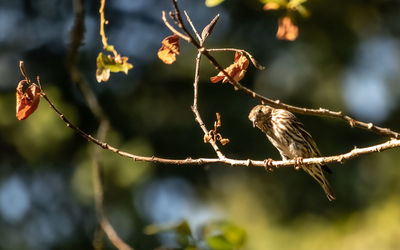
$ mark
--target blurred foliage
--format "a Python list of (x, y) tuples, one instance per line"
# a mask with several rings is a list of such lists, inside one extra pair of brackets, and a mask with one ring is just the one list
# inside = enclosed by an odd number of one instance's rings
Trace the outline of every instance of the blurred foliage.
[[(341, 164), (330, 164), (334, 174), (327, 177), (336, 192), (337, 201), (329, 203), (316, 183), (305, 173), (288, 168), (277, 169), (271, 173), (262, 169), (219, 166), (174, 166), (130, 161), (109, 152), (102, 152), (101, 164), (104, 171), (105, 211), (118, 234), (136, 249), (153, 249), (160, 246), (178, 246), (176, 237), (167, 232), (148, 235), (142, 231), (148, 225), (170, 225), (186, 219), (188, 232), (180, 231), (189, 247), (192, 243), (189, 234), (202, 241), (199, 247), (208, 248), (229, 244), (246, 249), (400, 249), (400, 192), (399, 151), (395, 149), (358, 158)], [(93, 204), (91, 156), (94, 147), (70, 130), (48, 106), (44, 101), (25, 122), (18, 122), (15, 116), (15, 90), (21, 78), (18, 68), (18, 61), (23, 59), (30, 77), (40, 75), (42, 86), (55, 105), (75, 124), (91, 135), (96, 135), (97, 122), (71, 80), (65, 65), (74, 13), (71, 1), (0, 1), (0, 114), (0, 249), (92, 249), (93, 234), (96, 228), (96, 216)], [(322, 107), (342, 111), (356, 118), (399, 131), (400, 101), (400, 33), (399, 18), (400, 4), (396, 1), (307, 1), (306, 6), (312, 16), (298, 19), (299, 35), (296, 41), (289, 43), (275, 38), (277, 24), (282, 12), (264, 12), (259, 1), (226, 0), (213, 8), (207, 8), (204, 1), (180, 0), (179, 5), (188, 12), (199, 31), (219, 12), (220, 18), (206, 44), (210, 47), (234, 47), (249, 50), (266, 69), (261, 72), (250, 65), (241, 83), (264, 95), (290, 104), (313, 108)], [(156, 57), (162, 39), (171, 34), (161, 21), (161, 10), (173, 10), (170, 1), (107, 1), (107, 36), (120, 53), (136, 63), (128, 75), (116, 73), (107, 84), (96, 84), (96, 59), (103, 46), (99, 36), (99, 1), (85, 1), (85, 33), (78, 57), (78, 67), (110, 119), (111, 128), (106, 141), (127, 152), (172, 158), (199, 157), (215, 157), (212, 148), (203, 142), (203, 135), (192, 114), (194, 64), (197, 51), (185, 42), (181, 44), (180, 55), (174, 65), (165, 65)], [(227, 156), (242, 159), (280, 159), (279, 155), (262, 133), (252, 127), (246, 116), (256, 101), (234, 90), (230, 84), (211, 84), (209, 78), (219, 73), (207, 61), (202, 60), (199, 90), (199, 110), (207, 127), (212, 129), (217, 111), (221, 116), (222, 124), (217, 131), (231, 141), (222, 150)], [(361, 147), (383, 142), (385, 138), (349, 126), (338, 120), (298, 115), (325, 155), (344, 153), (356, 146)], [(216, 58), (225, 67), (232, 63), (233, 53), (217, 53)], [(104, 249), (113, 249), (110, 243), (104, 239)]]
[[(169, 226), (150, 225), (145, 228), (145, 234), (155, 234), (165, 232), (170, 232), (174, 233), (176, 241), (181, 249), (190, 250), (202, 249), (219, 250), (226, 250), (243, 249), (246, 239), (246, 234), (244, 230), (228, 221), (209, 221), (204, 224), (199, 238), (197, 240), (185, 219), (181, 223)], [(204, 245), (208, 246), (205, 249)]]

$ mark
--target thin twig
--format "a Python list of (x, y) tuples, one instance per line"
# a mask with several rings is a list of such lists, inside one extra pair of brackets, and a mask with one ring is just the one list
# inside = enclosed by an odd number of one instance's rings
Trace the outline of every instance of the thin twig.
[[(265, 167), (265, 161), (248, 159), (246, 160), (241, 160), (226, 158), (221, 159), (217, 158), (200, 158), (194, 159), (190, 158), (182, 159), (171, 159), (152, 156), (149, 157), (136, 155), (122, 151), (118, 148), (112, 146), (105, 142), (101, 141), (86, 133), (71, 123), (54, 105), (43, 91), (42, 91), (41, 95), (49, 104), (51, 108), (55, 111), (68, 127), (76, 131), (81, 136), (87, 140), (105, 149), (115, 153), (123, 157), (127, 157), (134, 161), (157, 162), (157, 163), (179, 165), (192, 165), (217, 164), (217, 163), (230, 165), (231, 166), (246, 166)], [(354, 149), (347, 153), (333, 156), (312, 158), (307, 158), (303, 159), (303, 165), (324, 164), (335, 162), (342, 163), (347, 160), (352, 159), (359, 156), (376, 152), (379, 152), (390, 149), (400, 147), (400, 140), (396, 139), (392, 139), (384, 143), (375, 145), (369, 147)], [(282, 161), (272, 161), (270, 165), (274, 167), (292, 166), (296, 164), (296, 160), (284, 160)]]
[[(198, 110), (198, 85), (200, 76), (199, 74), (200, 68), (200, 64), (202, 53), (198, 52), (196, 59), (195, 74), (193, 85), (194, 91), (193, 104), (191, 108), (195, 116), (195, 120), (197, 121), (204, 133), (204, 135), (208, 135), (209, 133), (202, 119)], [(209, 142), (213, 148), (217, 155), (219, 159), (225, 159), (225, 156), (224, 156), (213, 138), (210, 138)]]
[(118, 52), (115, 50), (114, 46), (108, 44), (104, 29), (105, 24), (108, 24), (108, 22), (105, 18), (104, 10), (105, 4), (105, 0), (100, 0), (101, 2), (100, 9), (99, 7), (100, 19), (100, 32), (99, 32), (102, 39), (103, 46), (103, 50), (104, 49), (113, 53), (115, 58), (116, 57), (118, 56)]
[[(355, 127), (367, 130), (375, 133), (381, 135), (393, 138), (400, 139), (400, 133), (393, 131), (388, 128), (380, 127), (370, 123), (359, 121), (347, 115), (345, 115), (340, 111), (337, 112), (322, 108), (316, 109), (310, 109), (298, 107), (290, 105), (283, 103), (279, 100), (273, 100), (269, 98), (263, 96), (242, 85), (231, 77), (209, 52), (210, 51), (217, 51), (214, 49), (207, 49), (201, 46), (196, 41), (192, 39), (191, 43), (197, 48), (197, 50), (204, 54), (214, 66), (217, 70), (223, 73), (229, 80), (232, 84), (234, 86), (235, 90), (239, 90), (260, 101), (264, 104), (270, 105), (275, 108), (279, 108), (291, 111), (291, 112), (308, 115), (327, 117), (336, 118), (347, 122), (351, 127)], [(185, 26), (182, 20), (178, 5), (176, 0), (172, 0), (175, 9), (178, 22), (178, 26), (188, 35), (186, 36), (192, 37)], [(174, 32), (173, 30), (170, 31)]]
[(193, 44), (198, 48), (200, 48), (201, 47), (199, 42), (197, 42), (189, 31), (186, 27), (183, 22), (182, 16), (179, 9), (177, 2), (177, 0), (172, 0), (172, 1), (174, 8), (178, 23), (178, 27), (182, 29), (187, 35), (189, 37), (190, 41), (187, 41)]
[(191, 39), (187, 36), (178, 31), (170, 24), (169, 23), (166, 18), (165, 11), (162, 11), (162, 18), (165, 24), (172, 32), (180, 37), (190, 43), (191, 41)]
[(184, 13), (188, 22), (189, 23), (197, 38), (200, 43), (202, 42), (202, 39), (196, 29), (190, 18), (190, 17), (184, 9)]
[(257, 69), (261, 70), (265, 69), (265, 67), (259, 64), (257, 60), (247, 51), (242, 49), (230, 48), (210, 48), (212, 49), (207, 48), (206, 50), (209, 52), (222, 52), (231, 51), (243, 53), (247, 55), (253, 64)]

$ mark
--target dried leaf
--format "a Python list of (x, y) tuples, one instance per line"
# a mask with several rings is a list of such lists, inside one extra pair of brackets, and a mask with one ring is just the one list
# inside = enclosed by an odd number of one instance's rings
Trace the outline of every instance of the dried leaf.
[(290, 17), (286, 16), (284, 17), (279, 19), (279, 25), (278, 30), (276, 34), (277, 39), (293, 41), (297, 38), (298, 34), (298, 27), (295, 25), (293, 23)]
[[(227, 67), (225, 70), (231, 78), (238, 82), (239, 81), (243, 78), (246, 72), (246, 70), (249, 64), (249, 61), (246, 56), (245, 57), (242, 53), (236, 52), (235, 54), (234, 63)], [(212, 83), (216, 83), (222, 80), (223, 83), (228, 82), (229, 82), (228, 76), (227, 78), (222, 71), (220, 71), (217, 76), (211, 77), (210, 80)]]
[(230, 140), (226, 138), (221, 138), (223, 139), (220, 139), (221, 144), (224, 146), (228, 143), (230, 142)]
[(216, 125), (216, 129), (218, 127), (221, 127), (221, 122), (220, 115), (217, 111), (216, 115), (217, 119)]
[(176, 55), (179, 55), (179, 51), (180, 47), (179, 42), (179, 36), (175, 34), (165, 38), (162, 42), (162, 46), (159, 50), (157, 54), (160, 60), (162, 61), (166, 64), (172, 64), (176, 59)]
[(209, 135), (205, 134), (203, 138), (204, 143), (208, 143), (211, 139), (212, 137)]
[(98, 82), (104, 81), (108, 81), (108, 80), (110, 76), (110, 72), (123, 72), (128, 75), (128, 71), (134, 66), (132, 64), (128, 63), (128, 57), (122, 57), (118, 54), (117, 56), (105, 55), (104, 54), (100, 52), (98, 56), (96, 61), (97, 67), (96, 74), (96, 78)]
[(110, 70), (105, 68), (102, 68), (98, 67), (96, 71), (96, 79), (99, 83), (100, 82), (104, 81), (105, 82), (109, 80), (110, 74)]
[(39, 104), (40, 100), (40, 95), (41, 91), (39, 87), (38, 86), (34, 84), (30, 84), (29, 86), (24, 89), (24, 85), (29, 83), (25, 80), (21, 80), (18, 85), (16, 91), (17, 89), (16, 96), (16, 116), (18, 120), (23, 120), (30, 116), (37, 108)]

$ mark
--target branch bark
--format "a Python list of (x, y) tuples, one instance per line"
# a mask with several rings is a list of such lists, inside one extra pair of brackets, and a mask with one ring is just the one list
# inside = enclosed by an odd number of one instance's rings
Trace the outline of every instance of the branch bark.
[[(193, 159), (189, 157), (185, 159), (174, 159), (162, 158), (154, 156), (141, 156), (129, 153), (112, 146), (105, 142), (101, 141), (86, 133), (71, 123), (53, 104), (43, 90), (42, 94), (43, 98), (48, 102), (50, 106), (66, 124), (70, 128), (74, 130), (85, 139), (105, 149), (115, 153), (123, 157), (126, 157), (134, 161), (138, 161), (155, 162), (164, 164), (185, 165), (193, 165), (216, 164), (218, 163), (233, 166), (243, 166), (266, 167), (266, 164), (264, 160), (254, 160), (250, 159), (244, 160), (231, 159), (226, 157), (222, 159), (216, 158), (201, 158)], [(355, 149), (343, 154), (325, 157), (309, 158), (303, 159), (303, 165), (324, 164), (336, 162), (340, 163), (344, 163), (344, 161), (363, 155), (395, 148), (400, 147), (400, 139), (392, 139), (383, 143), (368, 147)], [(272, 161), (269, 166), (277, 167), (292, 166), (296, 164), (296, 160), (286, 160), (284, 161)]]
[[(194, 90), (193, 104), (191, 108), (195, 116), (196, 121), (204, 132), (204, 135), (208, 135), (209, 133), (204, 123), (198, 110), (198, 84), (200, 76), (199, 74), (201, 57), (203, 55), (200, 53), (198, 53), (196, 59), (195, 75), (194, 80), (193, 86)], [(213, 148), (217, 155), (219, 159), (225, 159), (225, 156), (224, 156), (213, 138), (210, 138), (209, 142)]]
[[(200, 45), (203, 44), (196, 41), (188, 30), (183, 22), (181, 13), (176, 0), (171, 0), (174, 6), (176, 19), (178, 23), (178, 27), (180, 27), (185, 35), (175, 29), (171, 29), (172, 25), (169, 24), (165, 17), (165, 13), (163, 11), (163, 19), (166, 26), (174, 33), (183, 38), (188, 42), (194, 45), (198, 51), (208, 58), (208, 59), (218, 71), (222, 72), (229, 80), (236, 90), (238, 90), (250, 96), (255, 99), (259, 100), (262, 104), (266, 104), (276, 108), (284, 109), (296, 113), (307, 115), (336, 118), (346, 122), (352, 127), (360, 128), (384, 136), (392, 138), (400, 139), (400, 133), (390, 130), (392, 129), (377, 126), (370, 122), (362, 122), (342, 113), (342, 111), (331, 111), (325, 108), (313, 109), (304, 108), (286, 104), (281, 102), (280, 100), (273, 100), (263, 96), (244, 86), (232, 78), (209, 52), (219, 50), (217, 49), (208, 49)], [(249, 52), (245, 52), (253, 63), (254, 58)], [(229, 49), (231, 50), (238, 51), (235, 49)]]

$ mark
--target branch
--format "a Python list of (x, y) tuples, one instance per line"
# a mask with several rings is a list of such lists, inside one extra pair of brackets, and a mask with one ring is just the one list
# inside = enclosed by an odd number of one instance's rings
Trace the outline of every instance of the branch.
[(99, 9), (100, 19), (100, 35), (102, 39), (103, 46), (103, 50), (104, 49), (108, 51), (113, 52), (113, 53), (116, 58), (118, 54), (112, 45), (108, 45), (107, 38), (105, 34), (104, 27), (105, 24), (108, 24), (108, 22), (109, 21), (105, 20), (104, 10), (105, 4), (105, 0), (101, 0), (101, 4)]
[[(202, 46), (194, 40), (192, 36), (183, 23), (179, 8), (177, 4), (177, 0), (172, 0), (175, 10), (178, 25), (186, 35), (179, 33), (175, 34), (182, 36), (191, 38), (186, 40), (191, 43), (196, 47), (198, 51), (205, 55), (218, 71), (222, 72), (230, 81), (236, 90), (239, 90), (260, 101), (264, 104), (267, 104), (275, 108), (281, 108), (296, 113), (307, 115), (336, 118), (347, 122), (351, 127), (355, 127), (367, 130), (374, 133), (393, 138), (400, 139), (400, 133), (393, 131), (388, 128), (380, 127), (370, 123), (359, 121), (347, 115), (345, 115), (340, 111), (332, 111), (323, 108), (315, 109), (308, 109), (290, 105), (283, 103), (279, 100), (275, 100), (265, 97), (242, 85), (231, 77), (224, 69), (209, 52), (214, 51), (218, 51), (218, 49), (208, 49)], [(171, 31), (175, 33), (175, 29), (171, 29), (166, 19), (163, 19), (167, 26)], [(252, 61), (253, 62), (251, 54), (242, 50), (238, 50), (247, 54)], [(227, 50), (232, 50), (237, 51), (236, 49), (224, 49)]]
[[(198, 110), (197, 100), (198, 98), (198, 84), (200, 76), (199, 75), (201, 56), (202, 55), (200, 52), (197, 54), (196, 61), (195, 74), (193, 86), (194, 90), (193, 106), (191, 107), (193, 112), (194, 113), (196, 122), (198, 122), (205, 135), (208, 135), (209, 133), (202, 119)], [(210, 138), (209, 143), (211, 144), (219, 159), (225, 159), (225, 156), (224, 156), (213, 138)]]
[(172, 32), (180, 37), (190, 43), (191, 41), (191, 39), (187, 36), (178, 31), (170, 24), (168, 22), (165, 15), (165, 11), (162, 11), (162, 18), (165, 24)]
[[(246, 160), (239, 160), (227, 158), (226, 157), (221, 159), (217, 158), (201, 158), (193, 159), (189, 157), (185, 159), (171, 159), (152, 156), (149, 157), (136, 155), (126, 152), (112, 146), (105, 142), (101, 141), (86, 133), (74, 125), (57, 109), (49, 99), (43, 90), (41, 96), (48, 102), (50, 106), (66, 124), (70, 128), (76, 131), (81, 136), (87, 140), (105, 149), (115, 153), (123, 157), (129, 158), (134, 161), (156, 162), (157, 163), (179, 165), (199, 165), (220, 163), (232, 166), (243, 166), (266, 167), (265, 161), (248, 159)], [(359, 156), (376, 152), (379, 152), (390, 149), (400, 147), (400, 139), (392, 139), (384, 143), (362, 148), (354, 149), (347, 153), (333, 156), (312, 158), (307, 158), (303, 159), (303, 165), (323, 164), (335, 162), (342, 163), (347, 160), (352, 159)], [(289, 166), (293, 166), (296, 164), (296, 160), (286, 160), (282, 161), (271, 161), (269, 166), (278, 167)]]

